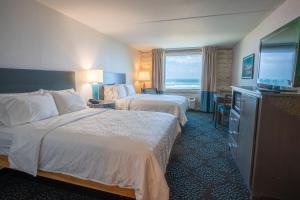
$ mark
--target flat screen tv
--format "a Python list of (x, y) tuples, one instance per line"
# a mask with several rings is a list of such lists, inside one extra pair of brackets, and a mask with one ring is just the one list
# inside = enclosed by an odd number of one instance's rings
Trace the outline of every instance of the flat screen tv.
[(272, 33), (261, 40), (260, 53), (260, 57), (259, 70), (257, 82), (258, 83), (258, 87), (277, 90), (281, 90), (290, 89), (293, 87), (300, 87), (300, 58), (299, 54), (300, 34), (300, 16), (298, 18)]

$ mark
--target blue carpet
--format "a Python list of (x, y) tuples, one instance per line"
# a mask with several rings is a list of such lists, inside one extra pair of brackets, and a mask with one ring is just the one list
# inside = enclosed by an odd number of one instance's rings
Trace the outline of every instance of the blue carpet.
[(201, 199), (210, 200), (245, 200), (249, 199), (249, 193), (239, 172), (231, 156), (227, 145), (228, 133), (214, 128), (214, 125), (210, 114), (195, 112), (188, 112), (188, 122), (183, 129), (183, 132), (181, 137), (174, 146), (172, 152), (167, 170), (166, 177), (170, 190), (170, 199), (179, 200), (187, 199), (190, 200), (197, 200)]
[[(167, 170), (166, 177), (170, 190), (170, 200), (177, 200), (245, 200), (249, 199), (249, 193), (241, 177), (239, 172), (230, 155), (227, 148), (227, 133), (219, 130), (215, 129), (211, 120), (211, 115), (197, 112), (188, 112), (188, 122), (184, 128), (182, 135), (176, 143), (173, 148)], [(109, 200), (129, 199), (113, 195), (67, 184), (42, 178), (34, 178), (21, 172), (5, 169), (0, 170), (0, 200), (94, 200), (98, 199)]]

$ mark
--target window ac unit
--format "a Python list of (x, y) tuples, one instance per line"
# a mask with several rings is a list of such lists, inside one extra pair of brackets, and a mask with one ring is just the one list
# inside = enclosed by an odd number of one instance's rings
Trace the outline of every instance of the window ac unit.
[(196, 109), (196, 98), (194, 97), (188, 97), (189, 109), (194, 110)]

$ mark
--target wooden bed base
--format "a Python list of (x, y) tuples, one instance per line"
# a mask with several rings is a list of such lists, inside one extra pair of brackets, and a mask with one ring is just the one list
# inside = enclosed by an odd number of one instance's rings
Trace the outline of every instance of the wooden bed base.
[[(87, 180), (85, 180), (67, 175), (56, 173), (42, 171), (38, 170), (38, 176), (47, 178), (55, 180), (62, 181), (68, 183), (93, 189), (106, 192), (115, 194), (135, 199), (135, 194), (133, 189), (121, 188), (117, 186), (110, 186), (103, 184)], [(0, 166), (2, 167), (9, 168), (8, 156), (0, 155)]]

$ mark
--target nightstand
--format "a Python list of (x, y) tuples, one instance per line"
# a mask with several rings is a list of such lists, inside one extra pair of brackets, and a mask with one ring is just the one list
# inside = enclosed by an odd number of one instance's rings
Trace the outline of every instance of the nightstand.
[(88, 102), (88, 107), (93, 108), (106, 108), (115, 109), (115, 102), (113, 101), (108, 101), (102, 100), (101, 102), (100, 100), (98, 104), (92, 104)]

